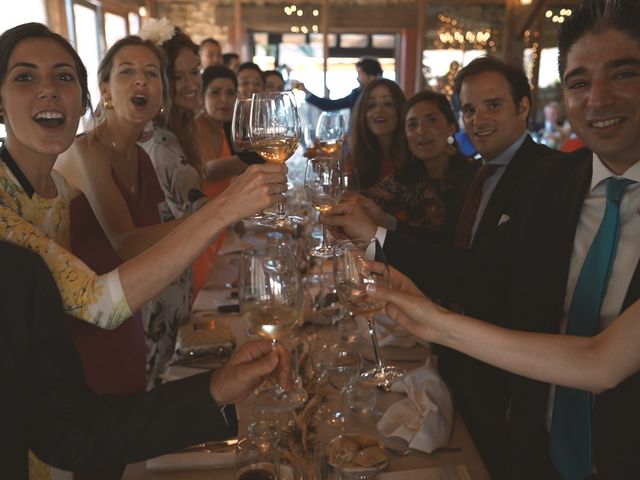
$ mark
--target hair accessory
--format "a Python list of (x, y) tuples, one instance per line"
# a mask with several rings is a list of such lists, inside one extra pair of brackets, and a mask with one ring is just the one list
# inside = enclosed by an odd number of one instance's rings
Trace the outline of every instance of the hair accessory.
[(455, 138), (454, 137), (450, 135), (449, 137), (448, 135), (447, 142), (449, 145), (453, 145), (455, 141)]
[(175, 34), (176, 28), (171, 24), (167, 18), (163, 17), (159, 19), (151, 18), (145, 21), (143, 26), (138, 33), (138, 36), (144, 40), (147, 40), (159, 46), (171, 39)]

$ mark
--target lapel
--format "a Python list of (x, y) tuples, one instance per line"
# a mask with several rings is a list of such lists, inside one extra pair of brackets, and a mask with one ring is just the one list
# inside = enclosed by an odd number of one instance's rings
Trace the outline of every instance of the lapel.
[(526, 139), (510, 161), (496, 187), (488, 203), (478, 227), (473, 243), (474, 245), (477, 239), (482, 238), (486, 235), (494, 231), (497, 226), (501, 216), (509, 210), (514, 194), (524, 175), (536, 161), (545, 156), (556, 152), (545, 146), (539, 145), (534, 142), (528, 134)]

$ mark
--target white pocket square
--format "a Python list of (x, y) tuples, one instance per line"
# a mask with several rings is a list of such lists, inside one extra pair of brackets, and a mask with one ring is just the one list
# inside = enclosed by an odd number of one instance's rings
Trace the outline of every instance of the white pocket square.
[(508, 215), (504, 214), (503, 213), (500, 219), (499, 218), (498, 226), (500, 226), (506, 223), (510, 220), (510, 217)]

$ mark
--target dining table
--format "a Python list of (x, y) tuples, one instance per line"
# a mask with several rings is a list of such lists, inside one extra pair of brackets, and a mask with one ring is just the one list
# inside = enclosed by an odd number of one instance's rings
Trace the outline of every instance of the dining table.
[[(455, 412), (452, 431), (449, 443), (431, 453), (405, 448), (385, 448), (388, 458), (388, 464), (379, 474), (379, 480), (490, 480), (489, 475), (460, 415)], [(193, 304), (192, 322), (204, 317), (228, 326), (237, 346), (247, 340), (247, 324), (239, 313), (221, 313), (218, 309), (221, 298), (230, 305), (237, 304), (237, 295), (229, 295), (237, 285), (239, 251), (256, 245), (265, 240), (263, 235), (251, 233), (240, 236), (232, 230), (228, 232), (208, 281), (196, 297)], [(232, 459), (215, 467), (203, 467), (202, 463), (172, 465), (172, 453), (160, 458), (128, 465), (123, 475), (122, 480), (234, 480), (236, 476)], [(377, 430), (378, 415), (371, 414), (363, 415), (350, 412), (347, 424), (335, 427), (319, 420), (315, 426), (318, 449), (325, 449), (327, 444), (336, 436), (350, 432), (368, 433), (377, 436), (383, 445), (388, 443)], [(388, 361), (410, 371), (421, 366), (429, 352), (429, 347), (420, 345), (401, 351), (396, 347), (381, 348), (383, 355), (394, 353)], [(307, 323), (301, 328), (312, 348), (319, 343), (329, 344), (340, 341), (335, 326)], [(254, 395), (236, 405), (239, 422), (239, 439), (246, 435), (249, 422), (254, 412)], [(382, 413), (391, 405), (406, 396), (402, 393), (379, 391), (376, 410)], [(372, 360), (373, 355), (370, 341), (366, 332), (352, 345), (364, 359)], [(187, 375), (202, 372), (201, 368), (192, 368), (169, 366), (165, 376), (165, 380), (171, 380)], [(343, 401), (341, 394), (327, 385), (324, 389), (323, 401), (331, 408), (339, 407)], [(321, 478), (335, 478), (333, 472)], [(232, 456), (234, 447), (230, 446), (227, 453)]]

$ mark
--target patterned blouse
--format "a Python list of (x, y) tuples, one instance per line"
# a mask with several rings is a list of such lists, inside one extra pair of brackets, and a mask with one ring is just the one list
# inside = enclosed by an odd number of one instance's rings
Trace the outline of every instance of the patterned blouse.
[[(89, 322), (105, 329), (114, 329), (133, 314), (127, 304), (117, 269), (100, 277), (69, 251), (69, 214), (70, 190), (64, 178), (55, 170), (50, 173), (58, 190), (58, 196), (50, 199), (40, 197), (33, 189), (6, 150), (3, 146), (0, 152), (3, 161), (0, 162), (0, 238), (38, 253), (44, 260), (54, 276), (67, 312), (75, 317)], [(20, 182), (17, 177), (22, 177)]]
[(451, 194), (458, 188), (459, 179), (472, 164), (472, 160), (460, 155), (456, 155), (451, 158), (446, 178), (442, 180), (433, 180), (426, 174), (416, 181), (404, 182), (394, 173), (389, 175), (366, 191), (364, 195), (377, 203), (385, 212), (390, 214), (414, 227), (430, 233), (440, 233), (445, 224), (446, 217), (453, 212), (448, 212)]

